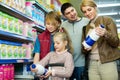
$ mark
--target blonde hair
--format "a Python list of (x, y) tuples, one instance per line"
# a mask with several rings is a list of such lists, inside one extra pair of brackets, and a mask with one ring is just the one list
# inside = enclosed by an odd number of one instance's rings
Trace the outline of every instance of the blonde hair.
[(46, 23), (48, 21), (52, 23), (54, 26), (59, 28), (61, 24), (61, 19), (59, 14), (57, 13), (59, 12), (52, 11), (48, 13), (47, 12), (45, 19)]
[(94, 7), (97, 7), (96, 3), (92, 0), (82, 0), (82, 3), (81, 1), (80, 8), (82, 12), (82, 7), (88, 6), (96, 8)]
[(68, 51), (72, 54), (73, 53), (73, 49), (72, 42), (67, 31), (66, 32), (65, 28), (62, 28), (58, 31), (60, 32), (55, 33), (55, 34), (53, 38), (60, 36), (58, 37), (62, 39), (60, 40), (67, 41), (67, 44), (66, 49), (68, 49)]

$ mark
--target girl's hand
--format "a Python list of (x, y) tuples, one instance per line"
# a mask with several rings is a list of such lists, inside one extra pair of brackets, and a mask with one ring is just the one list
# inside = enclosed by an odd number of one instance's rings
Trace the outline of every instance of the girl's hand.
[(47, 78), (52, 75), (52, 71), (51, 70), (47, 70), (49, 71), (45, 74), (45, 78)]
[(40, 80), (43, 80), (45, 77), (45, 75), (41, 75), (40, 78)]

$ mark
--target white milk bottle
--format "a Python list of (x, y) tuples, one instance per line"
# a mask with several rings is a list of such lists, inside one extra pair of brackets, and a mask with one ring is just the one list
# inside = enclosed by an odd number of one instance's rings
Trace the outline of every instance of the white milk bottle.
[(35, 73), (38, 75), (45, 75), (47, 71), (47, 69), (45, 69), (42, 65), (38, 64), (33, 64), (30, 66), (34, 69), (35, 69), (39, 70)]
[[(84, 43), (82, 43), (85, 48), (91, 48), (95, 42), (99, 39), (100, 36), (97, 35), (95, 31), (95, 29), (93, 29), (89, 35), (88, 33), (88, 35), (83, 42)], [(99, 27), (104, 28), (104, 25), (100, 25)]]

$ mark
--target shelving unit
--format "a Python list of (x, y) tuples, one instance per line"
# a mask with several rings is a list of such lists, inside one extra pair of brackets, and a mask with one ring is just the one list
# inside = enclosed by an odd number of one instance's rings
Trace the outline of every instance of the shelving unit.
[(19, 80), (19, 79), (16, 78), (22, 78), (20, 80), (24, 80), (22, 79), (24, 78), (26, 80), (33, 80), (34, 78), (34, 76), (30, 75), (25, 76), (27, 75), (15, 75), (15, 77), (17, 80)]
[(27, 22), (34, 22), (32, 18), (31, 18), (25, 14), (24, 14), (21, 12), (5, 4), (1, 2), (0, 3), (0, 11), (2, 11), (12, 16), (22, 20), (22, 21)]
[[(6, 43), (4, 41), (5, 39), (5, 41), (9, 41), (17, 43), (20, 43), (18, 44), (19, 46), (22, 45), (23, 43), (26, 44), (34, 42), (32, 41), (34, 40), (30, 37), (25, 37), (25, 36), (13, 33), (1, 30), (0, 31), (0, 40), (1, 40), (3, 40), (3, 42), (1, 41), (0, 42), (1, 43)], [(0, 11), (1, 11), (12, 16), (21, 20), (24, 22), (27, 22), (34, 23), (34, 20), (30, 17), (23, 13), (7, 5), (1, 2), (0, 3)], [(31, 59), (0, 59), (0, 64), (11, 64), (11, 63), (15, 65), (21, 64), (22, 62), (23, 65), (27, 63), (32, 63), (33, 60)], [(17, 76), (17, 78), (19, 78), (24, 75), (16, 75), (15, 74), (15, 79), (16, 77)], [(31, 77), (34, 75), (30, 75), (26, 77), (30, 78), (28, 77), (32, 76)], [(18, 66), (21, 67), (22, 70), (22, 66)]]
[[(50, 11), (48, 10), (36, 1), (35, 2), (34, 0), (33, 5), (44, 12), (44, 14), (46, 14)], [(44, 31), (45, 29), (45, 27), (40, 25), (33, 25), (33, 29), (34, 28), (38, 31), (36, 32), (40, 32), (40, 33)]]
[[(21, 12), (5, 4), (1, 2), (0, 3), (0, 11), (4, 11), (3, 12), (8, 14), (21, 20), (25, 22), (30, 22), (35, 23), (35, 22), (32, 18)], [(33, 28), (37, 29), (37, 31), (43, 32), (45, 29), (46, 28), (37, 24), (34, 24)], [(34, 5), (40, 9), (42, 9), (45, 13), (45, 15), (48, 11), (43, 7), (36, 1), (32, 4)]]
[(38, 1), (34, 1), (33, 5), (34, 5), (38, 8), (42, 10), (46, 13), (48, 13), (50, 11), (48, 10), (37, 2)]
[(34, 28), (38, 31), (36, 32), (42, 32), (46, 29), (44, 27), (39, 25), (38, 27), (38, 25), (34, 25), (33, 28)]
[[(34, 28), (39, 32), (41, 33), (42, 32), (45, 30), (45, 27), (40, 24), (37, 23), (37, 25), (33, 18), (17, 10), (16, 9), (9, 6), (1, 2), (0, 3), (0, 11), (16, 18), (19, 19), (24, 22), (31, 23), (33, 24), (33, 28)], [(32, 43), (35, 41), (30, 37), (26, 37), (22, 35), (9, 32), (2, 30), (0, 30), (0, 43), (4, 44), (8, 44), (7, 43), (3, 41), (5, 41), (18, 43), (17, 46), (21, 46), (23, 44), (27, 44)], [(27, 80), (34, 79), (34, 76), (32, 75), (25, 75), (21, 74), (21, 72), (24, 68), (24, 66), (29, 65), (34, 61), (31, 59), (24, 59), (20, 58), (22, 59), (18, 59), (14, 58), (16, 59), (0, 59), (0, 64), (15, 64), (14, 68), (15, 67), (16, 70), (16, 67), (20, 69), (20, 74), (16, 74), (15, 77), (15, 79), (20, 80), (18, 79), (22, 80), (20, 79), (24, 80), (23, 79)], [(44, 12), (45, 15), (47, 13), (50, 12), (36, 1), (33, 3), (33, 5)], [(10, 43), (9, 45), (11, 45)]]
[(33, 39), (29, 37), (27, 37), (20, 35), (8, 32), (0, 30), (0, 39), (5, 40), (7, 40), (17, 42), (26, 43), (33, 42)]
[[(45, 7), (44, 7), (36, 1), (34, 1), (32, 2), (35, 7), (43, 11), (45, 15), (46, 14), (49, 12)], [(36, 32), (40, 32), (40, 33), (44, 31), (45, 30), (45, 26), (40, 25), (38, 24), (34, 24), (33, 27), (34, 28), (38, 31)]]
[[(32, 43), (33, 41), (33, 39), (29, 37), (27, 37), (17, 34), (11, 33), (6, 31), (0, 30), (0, 40), (6, 40), (16, 42), (18, 42), (22, 44), (23, 43)], [(34, 22), (32, 18), (31, 18), (25, 14), (9, 6), (8, 6), (5, 4), (1, 2), (0, 3), (0, 11), (1, 11), (10, 15), (19, 19), (20, 19), (25, 22)], [(16, 63), (20, 61), (23, 62), (27, 62), (28, 61), (29, 63), (29, 60), (22, 59), (24, 60), (20, 59), (22, 60), (19, 60), (15, 59), (17, 60), (13, 59), (9, 59), (7, 60), (0, 60), (0, 64), (7, 63), (11, 63), (9, 62), (14, 63)]]
[(31, 59), (0, 59), (0, 64), (4, 64), (15, 63), (28, 63), (34, 61)]

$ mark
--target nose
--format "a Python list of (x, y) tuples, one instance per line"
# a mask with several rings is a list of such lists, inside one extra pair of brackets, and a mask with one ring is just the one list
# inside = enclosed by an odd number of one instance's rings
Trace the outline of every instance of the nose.
[(88, 15), (88, 11), (87, 12), (86, 10), (85, 15)]
[(72, 12), (70, 12), (71, 17), (74, 13)]
[(86, 15), (88, 16), (89, 15), (89, 11), (86, 11)]
[(54, 44), (54, 47), (56, 47), (56, 44)]
[(46, 26), (49, 28), (51, 28), (53, 26), (50, 24)]

